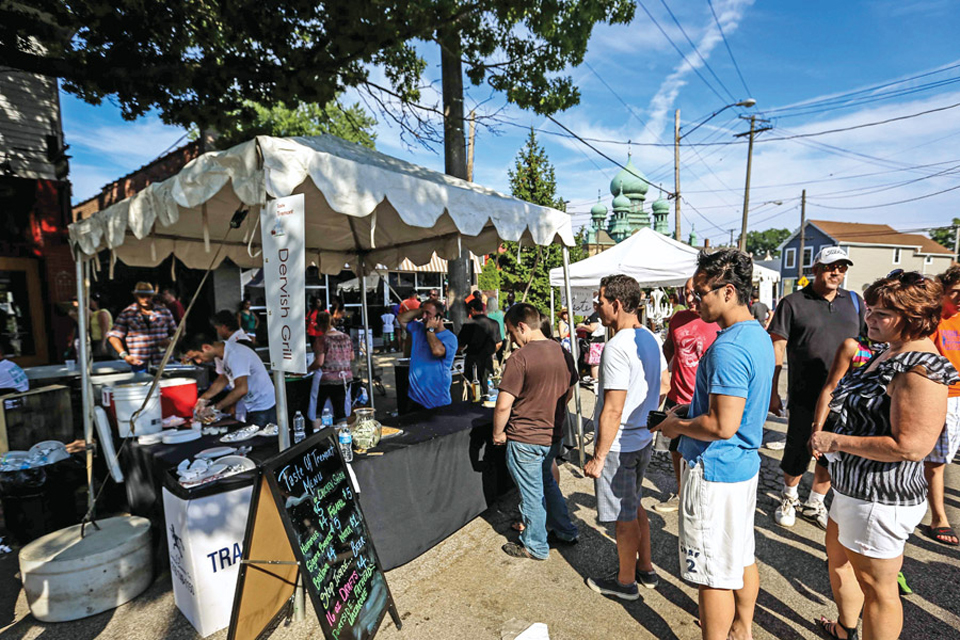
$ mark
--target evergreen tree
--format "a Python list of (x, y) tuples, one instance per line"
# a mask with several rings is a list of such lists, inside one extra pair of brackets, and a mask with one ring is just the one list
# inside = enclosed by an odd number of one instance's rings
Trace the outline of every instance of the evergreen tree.
[[(521, 301), (529, 283), (526, 301), (534, 305), (543, 313), (548, 313), (550, 297), (549, 270), (562, 265), (562, 250), (559, 242), (546, 247), (539, 247), (529, 244), (521, 245), (515, 242), (503, 242), (498, 253), (493, 255), (500, 269), (500, 287), (503, 292), (514, 291), (517, 302)], [(528, 202), (565, 211), (565, 202), (556, 192), (556, 180), (554, 168), (545, 151), (538, 143), (535, 131), (531, 130), (525, 145), (517, 154), (514, 168), (508, 172), (512, 195)], [(576, 236), (576, 246), (569, 248), (571, 262), (583, 259), (582, 232)], [(555, 295), (555, 311), (560, 309), (560, 295)]]

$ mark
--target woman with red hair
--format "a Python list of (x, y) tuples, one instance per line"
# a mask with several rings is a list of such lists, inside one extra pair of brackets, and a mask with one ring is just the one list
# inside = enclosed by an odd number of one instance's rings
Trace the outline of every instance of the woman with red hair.
[(819, 620), (823, 629), (831, 638), (858, 638), (857, 625), (862, 609), (864, 637), (871, 640), (899, 638), (903, 620), (897, 581), (906, 540), (925, 515), (927, 486), (923, 472), (923, 458), (932, 450), (943, 427), (947, 405), (948, 386), (960, 379), (951, 363), (939, 354), (929, 337), (936, 331), (941, 311), (941, 285), (919, 273), (897, 270), (873, 283), (863, 295), (868, 306), (866, 321), (870, 340), (888, 343), (889, 348), (871, 359), (867, 365), (853, 370), (839, 382), (830, 405), (838, 414), (834, 432), (818, 431), (809, 440), (813, 451), (827, 456), (835, 494), (827, 523), (826, 546), (831, 585), (838, 612), (838, 621)]

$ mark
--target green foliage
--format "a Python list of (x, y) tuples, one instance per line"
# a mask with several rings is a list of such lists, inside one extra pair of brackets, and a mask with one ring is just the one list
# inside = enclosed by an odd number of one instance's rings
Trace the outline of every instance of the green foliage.
[[(510, 102), (544, 115), (578, 104), (579, 92), (565, 69), (581, 64), (595, 23), (629, 23), (636, 7), (631, 0), (496, 0), (480, 3), (457, 0), (327, 0), (323, 2), (240, 0), (225, 2), (166, 0), (162, 3), (133, 0), (34, 0), (0, 2), (0, 45), (4, 65), (34, 73), (63, 78), (63, 89), (94, 105), (109, 97), (129, 120), (156, 109), (166, 123), (229, 130), (233, 113), (246, 111), (248, 121), (254, 110), (249, 104), (326, 104), (347, 87), (359, 88), (388, 111), (394, 98), (405, 104), (419, 102), (426, 62), (416, 49), (417, 43), (440, 41), (443, 29), (458, 29), (465, 74), (475, 86), (488, 85), (504, 93)], [(371, 71), (386, 79), (380, 84), (371, 80)]]
[[(323, 106), (314, 103), (300, 104), (293, 108), (281, 103), (268, 107), (249, 101), (245, 101), (244, 110), (235, 112), (228, 129), (220, 131), (216, 143), (219, 148), (224, 149), (259, 135), (267, 135), (281, 137), (333, 134), (345, 140), (357, 143), (374, 149), (376, 136), (374, 129), (376, 122), (358, 103), (343, 109), (337, 101), (332, 101)], [(252, 119), (244, 119), (249, 113)], [(196, 136), (196, 128), (191, 135)]]
[(478, 286), (481, 291), (499, 291), (501, 282), (500, 272), (497, 263), (496, 259), (488, 259), (483, 266), (478, 278)]
[(746, 246), (746, 251), (758, 259), (764, 259), (768, 250), (774, 258), (780, 257), (780, 252), (777, 248), (792, 232), (788, 229), (784, 228), (778, 229), (773, 228), (762, 231), (750, 231), (747, 233)]
[(952, 218), (952, 226), (944, 227), (932, 230), (930, 233), (930, 237), (939, 244), (951, 250), (952, 250), (955, 245), (956, 239), (956, 227), (960, 226), (960, 218)]
[[(527, 300), (543, 313), (548, 313), (550, 296), (549, 270), (562, 265), (562, 248), (558, 242), (546, 247), (539, 247), (528, 245), (521, 246), (515, 242), (503, 242), (499, 254), (493, 254), (500, 269), (501, 287), (502, 292), (514, 291), (517, 301), (521, 301), (527, 282), (531, 282)], [(565, 210), (565, 202), (556, 194), (556, 182), (554, 169), (542, 147), (538, 144), (535, 133), (532, 129), (525, 145), (517, 155), (514, 168), (508, 172), (512, 195), (531, 203)], [(570, 261), (575, 262), (585, 257), (582, 247), (583, 239), (581, 230), (574, 247), (569, 248)], [(560, 309), (560, 295), (555, 295), (555, 311)]]

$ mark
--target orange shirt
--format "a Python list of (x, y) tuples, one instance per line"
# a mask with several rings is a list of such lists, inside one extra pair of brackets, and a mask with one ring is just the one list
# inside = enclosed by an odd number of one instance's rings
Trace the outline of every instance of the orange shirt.
[[(960, 371), (960, 312), (948, 318), (941, 319), (936, 332), (932, 337), (940, 353), (945, 357)], [(960, 383), (956, 383), (949, 388), (949, 397), (960, 397)]]

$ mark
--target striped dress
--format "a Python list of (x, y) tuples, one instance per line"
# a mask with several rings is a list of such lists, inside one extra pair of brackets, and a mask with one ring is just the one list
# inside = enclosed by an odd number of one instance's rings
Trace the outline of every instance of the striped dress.
[[(938, 383), (948, 385), (960, 381), (957, 371), (947, 359), (939, 355), (925, 352), (906, 352), (891, 356), (873, 368), (866, 366), (851, 370), (841, 381), (834, 392), (830, 407), (838, 414), (835, 433), (860, 437), (891, 436), (890, 408), (892, 400), (885, 390), (896, 375), (913, 370)], [(926, 501), (927, 486), (923, 473), (923, 461), (881, 462), (842, 452), (829, 465), (834, 490), (846, 496), (866, 501), (897, 506), (914, 506)]]

